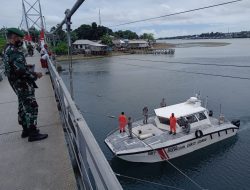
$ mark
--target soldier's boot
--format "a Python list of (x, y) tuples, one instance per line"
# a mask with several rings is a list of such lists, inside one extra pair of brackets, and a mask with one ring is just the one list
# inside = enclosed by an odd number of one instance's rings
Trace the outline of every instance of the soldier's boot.
[(21, 138), (25, 138), (28, 137), (29, 133), (27, 126), (23, 123), (19, 112), (18, 115), (18, 122), (20, 126), (21, 124), (23, 131), (22, 129)]
[(21, 136), (21, 138), (25, 138), (29, 136), (29, 131), (27, 127), (28, 126), (24, 126), (22, 125), (23, 130)]
[[(22, 130), (21, 138), (25, 138), (29, 136), (29, 131), (27, 127), (28, 126), (22, 125), (23, 131)], [(39, 133), (40, 130), (38, 129), (35, 130)]]
[(20, 112), (22, 111), (19, 111), (18, 116), (18, 122), (20, 126), (21, 124), (23, 131), (22, 129), (21, 138), (25, 138), (29, 136), (29, 132), (26, 124), (24, 123), (23, 122), (22, 117), (19, 115), (21, 115)]
[(30, 142), (42, 140), (47, 138), (48, 136), (48, 134), (41, 134), (35, 126), (31, 126), (29, 129), (29, 136), (28, 141)]

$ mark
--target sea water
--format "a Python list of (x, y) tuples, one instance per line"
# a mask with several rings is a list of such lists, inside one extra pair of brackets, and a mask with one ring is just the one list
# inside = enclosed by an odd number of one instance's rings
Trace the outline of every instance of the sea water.
[[(129, 55), (74, 61), (73, 66), (74, 70), (73, 74), (75, 101), (78, 106), (111, 166), (114, 172), (140, 179), (185, 189), (198, 189), (195, 185), (166, 162), (155, 163), (151, 164), (126, 162), (115, 157), (105, 145), (104, 140), (109, 132), (118, 127), (117, 117), (122, 111), (134, 119), (142, 117), (142, 108), (147, 105), (150, 113), (159, 106), (161, 99), (165, 97), (167, 105), (175, 104), (185, 101), (196, 93), (200, 94), (203, 100), (207, 97), (208, 101), (207, 108), (213, 111), (216, 118), (220, 112), (229, 120), (236, 119), (241, 119), (240, 130), (236, 136), (203, 149), (170, 161), (192, 179), (204, 188), (214, 190), (226, 189), (231, 190), (237, 189), (244, 190), (250, 189), (250, 84), (250, 80), (244, 79), (230, 78), (229, 76), (245, 78), (250, 78), (250, 68), (234, 67), (223, 67), (212, 65), (199, 65), (203, 64), (234, 65), (250, 66), (250, 39), (221, 39), (219, 40), (169, 40), (168, 43), (183, 44), (175, 49), (175, 55)], [(131, 190), (144, 189), (142, 190), (164, 189), (168, 188), (120, 177), (118, 178), (124, 189)], [(226, 42), (231, 44), (224, 46), (216, 46), (212, 47), (204, 45), (184, 45), (191, 42)], [(68, 87), (69, 85), (69, 76), (67, 71), (60, 74)], [(211, 76), (197, 73), (228, 76), (229, 77)], [(67, 69), (67, 62), (62, 62), (63, 67)]]

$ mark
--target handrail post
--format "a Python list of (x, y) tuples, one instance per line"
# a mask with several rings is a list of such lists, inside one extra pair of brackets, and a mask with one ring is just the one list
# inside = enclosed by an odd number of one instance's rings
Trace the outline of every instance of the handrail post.
[(72, 74), (73, 70), (72, 61), (72, 49), (71, 36), (70, 34), (71, 30), (71, 26), (72, 22), (71, 21), (70, 11), (68, 8), (65, 12), (66, 18), (65, 16), (66, 24), (67, 37), (68, 43), (68, 52), (69, 66), (70, 82), (70, 93), (73, 100), (74, 100), (73, 83), (73, 79)]

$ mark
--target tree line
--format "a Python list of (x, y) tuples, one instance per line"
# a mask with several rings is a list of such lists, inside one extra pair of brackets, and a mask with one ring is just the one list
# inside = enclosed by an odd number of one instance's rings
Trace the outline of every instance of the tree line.
[(169, 37), (159, 38), (159, 40), (164, 39), (215, 39), (222, 38), (220, 39), (227, 38), (250, 38), (250, 31), (243, 31), (239, 32), (230, 32), (232, 33), (226, 32), (228, 33), (218, 32), (203, 33), (196, 35), (191, 35), (179, 36)]
[[(72, 41), (74, 41), (80, 39), (84, 39), (93, 40), (95, 41), (102, 40), (103, 37), (112, 36), (116, 37), (114, 38), (131, 39), (137, 39), (154, 40), (154, 38), (153, 34), (149, 34), (145, 33), (141, 35), (139, 35), (135, 32), (128, 30), (123, 31), (121, 30), (114, 32), (110, 28), (103, 26), (98, 26), (94, 21), (91, 25), (85, 24), (83, 24), (79, 27), (74, 30), (71, 31), (71, 35)], [(66, 38), (66, 33), (64, 30), (60, 29), (57, 32), (57, 36), (59, 41), (66, 41), (67, 37)], [(53, 26), (50, 31), (53, 32), (57, 27), (58, 26)]]
[[(123, 39), (127, 39), (131, 40), (132, 39), (142, 39), (150, 41), (154, 41), (154, 37), (153, 34), (149, 33), (145, 33), (141, 35), (139, 35), (135, 32), (128, 30), (123, 31), (121, 30), (114, 32), (110, 28), (103, 26), (97, 25), (95, 21), (93, 23), (89, 25), (87, 24), (83, 24), (74, 30), (71, 31), (71, 36), (72, 42), (73, 42), (80, 39), (86, 39), (96, 41), (101, 41), (101, 43), (106, 45), (111, 46), (113, 45), (112, 40), (112, 35), (114, 38)], [(65, 31), (61, 28), (57, 30), (56, 35), (56, 47), (54, 47), (54, 51), (58, 54), (63, 54), (67, 53), (66, 45), (67, 39), (67, 35)], [(59, 25), (52, 27), (50, 31), (51, 32), (55, 31), (58, 26)]]
[[(121, 30), (113, 32), (110, 28), (103, 26), (97, 25), (95, 21), (93, 23), (89, 25), (87, 24), (83, 24), (70, 32), (72, 41), (73, 42), (80, 39), (86, 39), (90, 40), (97, 41), (101, 40), (101, 43), (111, 46), (113, 45), (111, 35), (115, 38), (127, 39), (131, 40), (132, 39), (143, 39), (148, 41), (152, 41), (155, 39), (154, 38), (153, 34), (149, 33), (145, 33), (141, 35), (138, 35), (137, 33), (130, 30)], [(67, 36), (65, 31), (61, 28), (57, 30), (56, 35), (55, 42), (56, 40), (56, 47), (53, 48), (54, 51), (59, 54), (63, 54), (67, 53)], [(40, 31), (35, 28), (36, 27), (32, 27), (28, 30), (31, 36), (33, 42), (39, 42), (39, 39)], [(5, 38), (0, 37), (0, 50), (2, 46), (4, 43), (5, 45), (4, 39)], [(53, 26), (50, 30), (50, 32), (51, 32), (55, 31), (58, 26), (57, 24), (57, 26)], [(26, 35), (28, 32), (24, 30), (23, 31)]]

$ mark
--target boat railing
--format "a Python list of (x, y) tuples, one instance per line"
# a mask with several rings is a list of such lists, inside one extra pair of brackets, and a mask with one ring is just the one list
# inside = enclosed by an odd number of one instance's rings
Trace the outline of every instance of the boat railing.
[[(117, 131), (118, 130), (120, 129), (116, 128), (114, 129), (107, 134), (106, 137), (107, 137), (111, 135)], [(142, 126), (142, 125), (136, 122), (134, 122), (132, 126), (132, 128), (140, 126)], [(135, 119), (133, 120), (135, 121), (139, 121), (144, 119), (144, 117), (139, 117)], [(154, 113), (150, 114), (149, 113), (148, 117), (154, 116)], [(126, 127), (127, 129), (127, 124)]]
[(77, 108), (74, 101), (72, 100), (71, 96), (62, 79), (59, 75), (50, 59), (48, 59), (49, 66), (50, 76), (54, 90), (56, 99), (58, 104), (58, 108), (65, 132), (66, 132), (66, 139), (68, 142), (69, 151), (72, 159), (74, 169), (80, 174), (80, 179), (78, 182), (82, 188), (79, 189), (85, 189), (94, 190), (92, 189), (101, 190), (115, 189), (117, 190), (122, 189), (120, 184), (100, 148), (83, 117)]
[(107, 137), (114, 133), (119, 129), (117, 128), (115, 129), (114, 129), (111, 131), (106, 135)]
[(218, 121), (219, 123), (222, 122), (221, 124), (224, 123), (231, 123), (231, 122), (228, 118), (223, 115), (221, 115), (220, 117), (219, 115)]
[[(132, 131), (132, 134), (141, 142), (145, 145), (146, 148), (148, 145), (148, 144), (144, 142), (144, 141), (140, 139), (139, 135), (138, 135)], [(137, 126), (142, 126), (144, 125), (139, 123), (135, 122), (134, 122), (132, 126), (132, 128), (139, 127)], [(107, 134), (107, 137), (116, 132), (117, 131), (119, 130), (117, 129), (115, 129), (113, 130)], [(144, 117), (140, 117), (134, 120), (139, 121), (140, 121), (144, 119)], [(149, 114), (149, 118), (152, 116), (156, 115), (152, 113), (153, 114)], [(119, 142), (123, 142), (127, 140), (127, 138), (126, 138), (121, 141)], [(127, 131), (125, 132), (129, 135)], [(127, 124), (126, 127), (127, 129)]]

